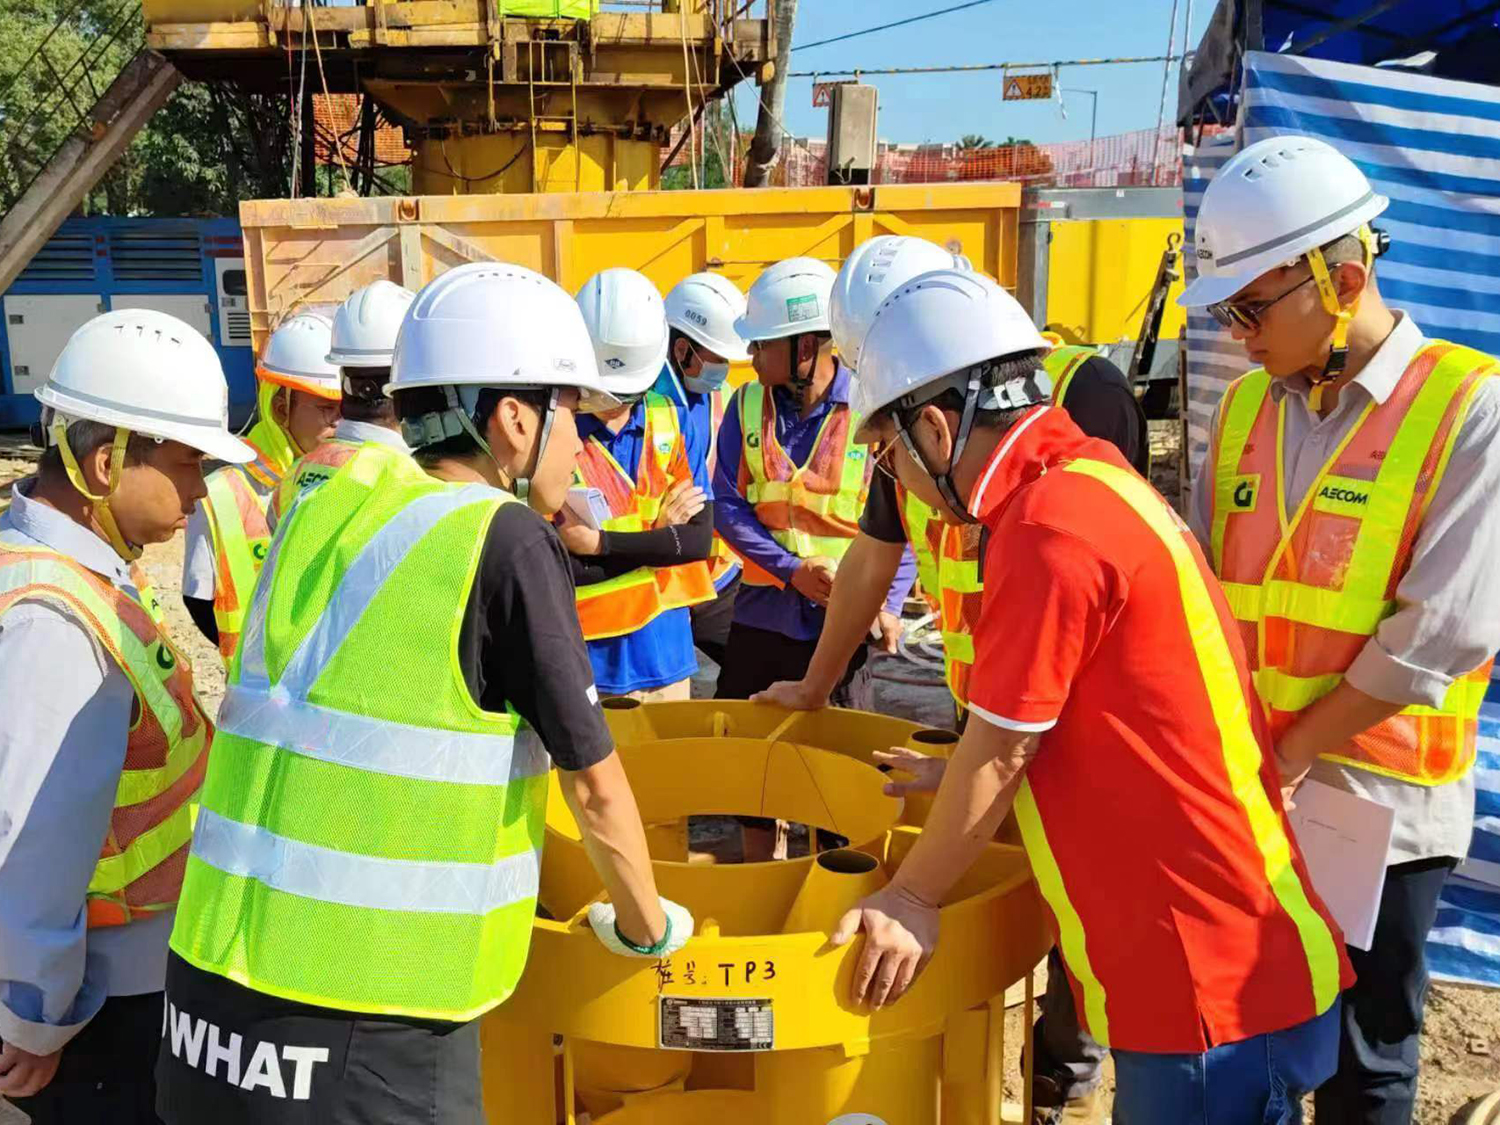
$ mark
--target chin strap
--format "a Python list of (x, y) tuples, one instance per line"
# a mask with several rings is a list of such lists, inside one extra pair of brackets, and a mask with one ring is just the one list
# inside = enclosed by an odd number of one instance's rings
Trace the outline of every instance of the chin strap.
[(67, 436), (68, 420), (60, 414), (54, 414), (51, 425), (51, 435), (64, 463), (67, 474), (75, 490), (92, 502), (92, 514), (115, 551), (127, 562), (133, 562), (141, 557), (143, 549), (127, 542), (121, 533), (109, 505), (109, 500), (119, 487), (130, 431), (122, 427), (116, 428), (111, 450), (109, 479), (104, 493), (96, 495), (89, 488), (80, 465), (71, 449)]
[[(1348, 352), (1347, 340), (1351, 324), (1358, 310), (1363, 291), (1347, 306), (1342, 304), (1331, 274), (1320, 248), (1315, 247), (1306, 254), (1323, 307), (1336, 320), (1330, 353), (1321, 373), (1312, 379), (1313, 386), (1309, 398), (1313, 410), (1321, 410), (1324, 389), (1344, 374), (1347, 364)], [(1376, 256), (1375, 239), (1369, 225), (1363, 225), (1357, 233), (1363, 249), (1363, 263), (1368, 277)]]
[[(459, 387), (448, 386), (443, 388), (448, 409), (440, 413), (427, 414), (420, 418), (403, 420), (402, 426), (405, 439), (413, 449), (464, 433), (477, 444), (494, 465), (503, 483), (519, 500), (526, 501), (530, 494), (530, 478), (520, 477), (512, 479), (496, 457), (489, 443), (481, 433), (471, 414), (477, 408), (478, 392), (487, 388), (461, 388), (465, 391), (473, 389), (473, 403), (466, 403)], [(540, 464), (552, 429), (561, 388), (549, 387), (549, 399), (543, 415), (542, 426), (536, 448), (535, 463)]]

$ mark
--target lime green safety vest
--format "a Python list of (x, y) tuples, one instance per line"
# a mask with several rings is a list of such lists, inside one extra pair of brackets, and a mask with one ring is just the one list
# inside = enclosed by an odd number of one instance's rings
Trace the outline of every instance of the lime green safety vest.
[(1042, 362), (1053, 384), (1052, 406), (1062, 406), (1074, 376), (1084, 362), (1098, 354), (1097, 348), (1078, 345), (1063, 345), (1053, 349), (1044, 356)]
[(509, 997), (525, 964), (536, 900), (549, 762), (539, 740), (513, 710), (483, 711), (468, 690), (457, 656), (460, 628), (490, 523), (510, 495), (483, 485), (454, 485), (433, 480), (408, 455), (371, 443), (287, 514), (264, 568), (230, 672), (170, 948), (189, 963), (262, 992), (324, 1007), (457, 1021), (469, 1020)]

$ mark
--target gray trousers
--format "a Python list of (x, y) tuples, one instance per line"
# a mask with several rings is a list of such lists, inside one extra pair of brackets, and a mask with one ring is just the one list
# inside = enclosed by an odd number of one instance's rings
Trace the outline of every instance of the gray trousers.
[(1048, 982), (1039, 1004), (1040, 1015), (1034, 1027), (1032, 1040), (1036, 1061), (1035, 1072), (1038, 1078), (1038, 1105), (1049, 1104), (1041, 1100), (1045, 1090), (1052, 1105), (1086, 1095), (1098, 1087), (1102, 1080), (1101, 1065), (1108, 1051), (1096, 1042), (1080, 1024), (1070, 985), (1059, 950), (1055, 947), (1048, 953)]

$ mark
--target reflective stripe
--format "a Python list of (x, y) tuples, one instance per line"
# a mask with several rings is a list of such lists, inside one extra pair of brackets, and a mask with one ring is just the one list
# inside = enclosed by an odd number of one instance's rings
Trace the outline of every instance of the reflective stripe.
[(357, 908), (412, 912), (451, 913), (482, 916), (502, 907), (536, 898), (539, 876), (539, 853), (529, 850), (489, 864), (398, 860), (341, 852), (279, 836), (265, 829), (231, 820), (203, 807), (193, 836), (193, 857), (226, 874), (253, 879), (276, 891)]
[(1109, 1047), (1109, 1032), (1105, 991), (1090, 963), (1083, 924), (1069, 897), (1057, 862), (1049, 844), (1030, 784), (1023, 777), (1014, 801), (1014, 809), (1035, 879), (1057, 922), (1061, 951), (1068, 969), (1078, 981), (1084, 997), (1084, 1017), (1090, 1034), (1102, 1046)]
[(1260, 776), (1263, 758), (1233, 657), (1205, 581), (1178, 521), (1151, 487), (1133, 473), (1102, 462), (1078, 460), (1064, 468), (1099, 480), (1127, 502), (1165, 545), (1175, 566), (1190, 638), (1199, 661), (1200, 674), (1220, 735), (1224, 761), (1232, 791), (1247, 817), (1272, 893), (1297, 927), (1310, 972), (1316, 1012), (1321, 1013), (1331, 1005), (1339, 993), (1340, 963), (1330, 928), (1308, 900), (1306, 889), (1292, 864), (1290, 844), (1279, 813), (1273, 808)]
[[(943, 590), (962, 595), (981, 594), (983, 589), (983, 583), (978, 564), (976, 559), (955, 559), (945, 554), (939, 563), (940, 585)], [(953, 534), (960, 534), (958, 530), (953, 530)]]
[(120, 891), (159, 865), (192, 838), (192, 806), (185, 802), (162, 821), (135, 838), (122, 853), (100, 858), (88, 886), (89, 893), (110, 894)]
[(941, 632), (945, 657), (949, 660), (972, 665), (975, 660), (975, 651), (973, 638), (969, 633), (945, 631)]
[(1252, 584), (1221, 582), (1221, 587), (1232, 614), (1236, 619), (1249, 623), (1254, 623), (1260, 620), (1261, 587)]
[[(279, 685), (266, 692), (234, 684), (227, 689), (218, 718), (218, 731), (315, 759), (367, 771), (424, 780), (483, 785), (504, 785), (514, 780), (546, 773), (551, 764), (537, 735), (527, 726), (510, 737), (420, 727), (333, 710), (293, 698)], [(276, 731), (278, 738), (268, 741), (266, 731)]]
[(1075, 345), (1065, 345), (1054, 349), (1043, 357), (1042, 364), (1054, 384), (1051, 405), (1062, 407), (1074, 377), (1085, 361), (1097, 354), (1094, 348)]
[[(1315, 676), (1296, 676), (1274, 668), (1263, 668), (1255, 674), (1257, 691), (1268, 706), (1282, 712), (1299, 712), (1333, 690), (1345, 677), (1341, 672)], [(1446, 718), (1460, 721), (1477, 717), (1488, 687), (1489, 680), (1462, 677), (1449, 684), (1440, 709), (1424, 705), (1410, 705), (1397, 714), (1414, 717)]]
[(1347, 589), (1340, 591), (1277, 579), (1267, 582), (1263, 588), (1262, 613), (1264, 617), (1278, 617), (1304, 624), (1356, 634), (1373, 635), (1380, 623), (1394, 609), (1394, 603), (1381, 597), (1363, 596)]
[[(1222, 410), (1218, 441), (1219, 457), (1214, 482), (1214, 496), (1211, 535), (1211, 564), (1216, 574), (1223, 571), (1224, 539), (1228, 518), (1235, 508), (1235, 494), (1241, 482), (1237, 476), (1245, 447), (1270, 385), (1270, 376), (1262, 369), (1257, 369), (1235, 381), (1228, 390)], [(1251, 509), (1258, 500), (1258, 496), (1251, 495)]]
[[(228, 589), (216, 588), (214, 602), (215, 621), (221, 635), (233, 635), (241, 632), (246, 604), (255, 586), (258, 568), (254, 555), (253, 538), (246, 526), (235, 484), (231, 482), (230, 474), (240, 474), (235, 466), (227, 466), (209, 475), (206, 481), (207, 495), (204, 501), (216, 563), (216, 582), (219, 587), (227, 583)], [(254, 493), (240, 476), (240, 486)]]
[[(380, 588), (412, 547), (445, 516), (468, 505), (494, 500), (495, 490), (488, 486), (475, 484), (425, 495), (410, 503), (379, 529), (349, 566), (312, 630), (304, 637), (277, 683), (296, 696), (303, 697), (336, 653), (370, 603), (372, 593)], [(244, 635), (240, 685), (268, 690), (269, 680), (264, 658), (265, 608), (274, 579), (277, 549), (285, 538), (277, 538), (267, 560)]]

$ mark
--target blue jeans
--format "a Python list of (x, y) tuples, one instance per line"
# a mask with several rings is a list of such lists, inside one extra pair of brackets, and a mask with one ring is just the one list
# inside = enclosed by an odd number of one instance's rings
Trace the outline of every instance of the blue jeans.
[(1333, 1075), (1338, 1065), (1341, 1003), (1337, 1001), (1325, 1014), (1291, 1028), (1212, 1048), (1203, 1054), (1159, 1054), (1114, 1050), (1117, 1085), (1113, 1109), (1113, 1125), (1298, 1125), (1302, 1120), (1300, 1099)]

